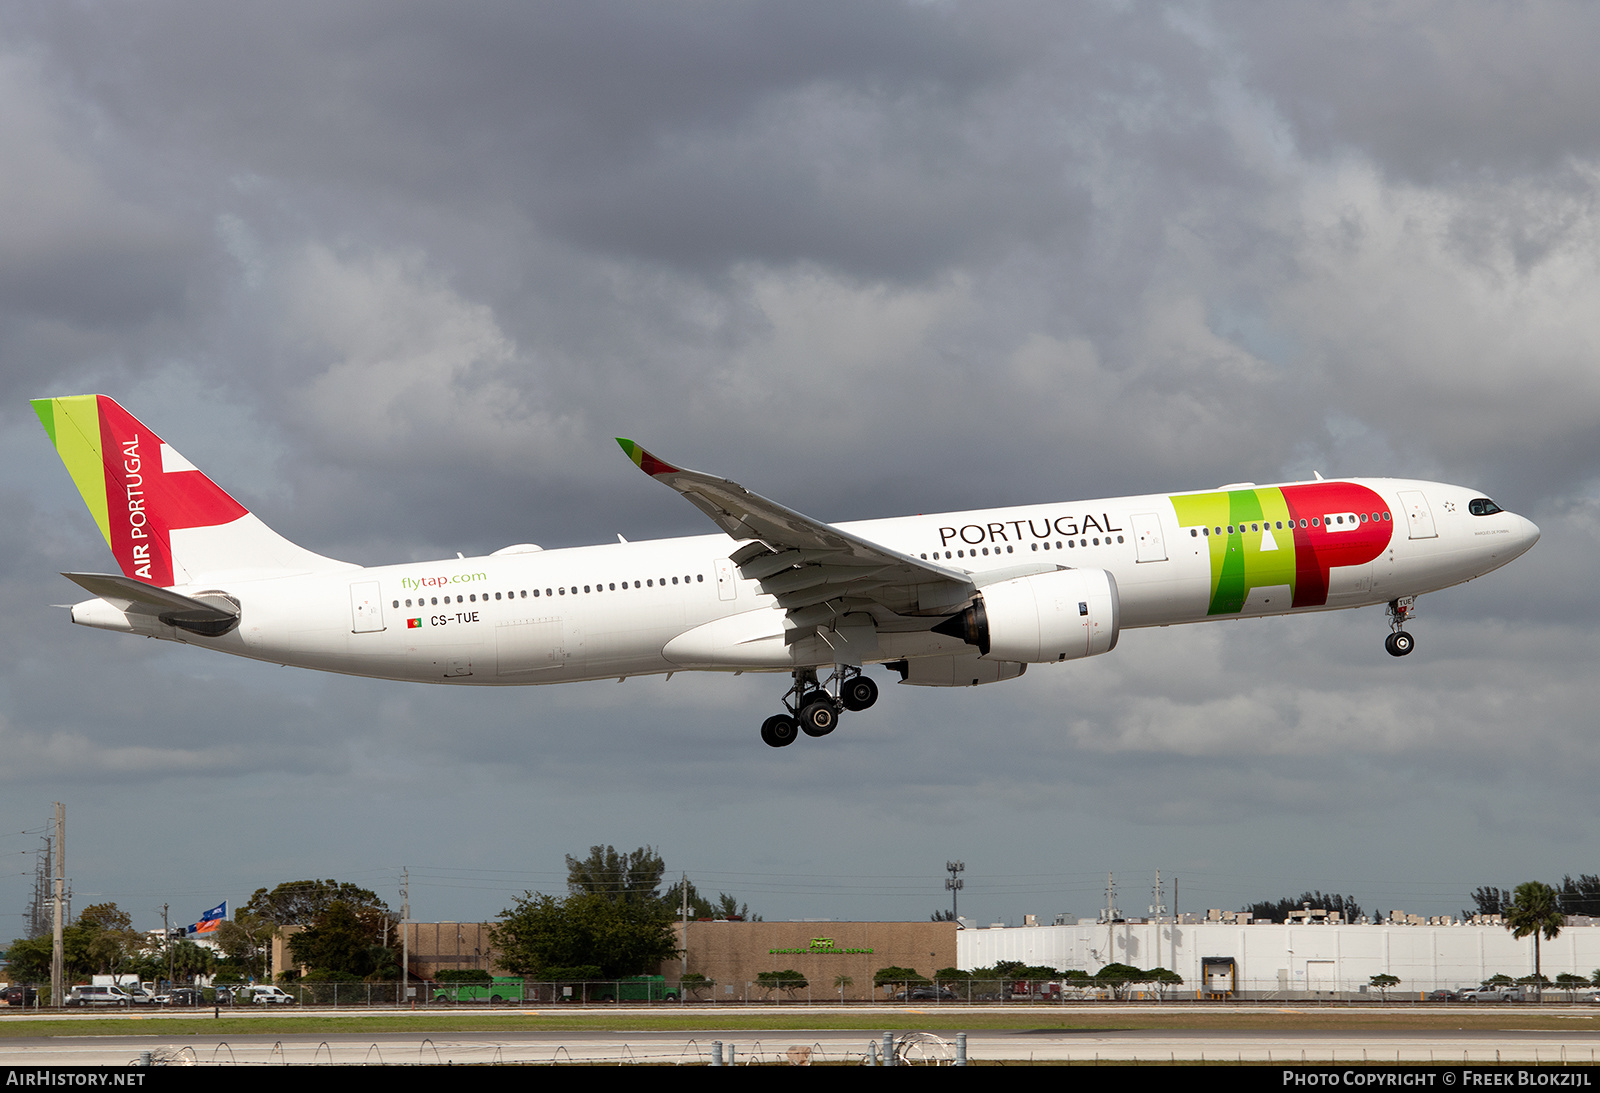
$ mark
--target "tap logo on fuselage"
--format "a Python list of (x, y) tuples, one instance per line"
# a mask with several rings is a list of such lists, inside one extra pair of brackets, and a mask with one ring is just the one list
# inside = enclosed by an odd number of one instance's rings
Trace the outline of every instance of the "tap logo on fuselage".
[(1290, 587), (1293, 608), (1323, 606), (1328, 600), (1330, 569), (1366, 564), (1378, 558), (1392, 541), (1394, 523), (1388, 503), (1372, 489), (1348, 482), (1322, 482), (1279, 487), (1253, 488), (1170, 497), (1182, 529), (1208, 539), (1212, 589), (1207, 615), (1239, 614), (1253, 588)]

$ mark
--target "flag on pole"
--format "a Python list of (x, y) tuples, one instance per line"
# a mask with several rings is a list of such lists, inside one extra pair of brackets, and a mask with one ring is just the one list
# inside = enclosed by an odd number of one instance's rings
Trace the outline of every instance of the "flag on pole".
[(205, 912), (197, 923), (190, 925), (187, 929), (187, 933), (191, 935), (213, 933), (227, 916), (227, 902), (225, 901), (217, 906)]

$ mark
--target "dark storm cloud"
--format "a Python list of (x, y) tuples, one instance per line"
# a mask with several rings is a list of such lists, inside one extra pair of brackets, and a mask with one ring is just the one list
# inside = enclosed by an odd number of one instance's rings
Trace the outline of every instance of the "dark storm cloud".
[(1590, 4), (1560, 0), (1520, 5), (1421, 2), (1397, 4), (1355, 0), (1348, 3), (1298, 5), (1216, 4), (1211, 9), (1225, 35), (1237, 49), (1246, 78), (1281, 109), (1306, 153), (1322, 156), (1351, 152), (1372, 157), (1388, 171), (1417, 181), (1439, 181), (1480, 171), (1503, 177), (1525, 170), (1561, 169), (1574, 157), (1592, 159), (1600, 149), (1600, 120), (1590, 106), (1600, 94), (1600, 74), (1593, 63), (1593, 44), (1600, 31), (1600, 13)]
[[(469, 17), (431, 5), (263, 6), (224, 10), (180, 3), (146, 11), (44, 8), (34, 24), (105, 112), (185, 160), (196, 155), (231, 160), (238, 169), (306, 184), (351, 186), (415, 201), (508, 203), (576, 242), (691, 264), (741, 259), (849, 258), (869, 270), (926, 266), (970, 242), (972, 204), (995, 221), (1027, 191), (1010, 150), (979, 189), (969, 177), (944, 193), (910, 194), (909, 180), (951, 141), (972, 139), (940, 122), (941, 110), (1007, 74), (1008, 46), (949, 13), (900, 5), (707, 4), (678, 7), (628, 3), (491, 5)], [(857, 119), (855, 140), (824, 125), (805, 133), (814, 104)]]

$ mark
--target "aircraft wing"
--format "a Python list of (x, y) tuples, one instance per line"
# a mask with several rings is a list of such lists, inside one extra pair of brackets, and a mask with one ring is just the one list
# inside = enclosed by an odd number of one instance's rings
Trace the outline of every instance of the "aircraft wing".
[(754, 540), (730, 556), (745, 578), (758, 581), (764, 591), (775, 596), (801, 636), (845, 613), (877, 605), (899, 615), (948, 615), (969, 601), (977, 588), (970, 574), (904, 554), (814, 519), (758, 495), (729, 480), (672, 466), (629, 440), (618, 438), (619, 445), (645, 473), (680, 493), (735, 540)]

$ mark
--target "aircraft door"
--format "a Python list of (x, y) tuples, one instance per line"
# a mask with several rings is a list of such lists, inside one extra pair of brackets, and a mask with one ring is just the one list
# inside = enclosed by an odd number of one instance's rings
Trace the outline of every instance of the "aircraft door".
[(352, 614), (352, 632), (357, 633), (379, 632), (385, 629), (382, 613), (379, 582), (375, 581), (354, 583), (350, 587)]
[(715, 560), (715, 570), (719, 600), (730, 601), (736, 599), (736, 575), (733, 564), (729, 558), (720, 558)]
[(1132, 515), (1132, 527), (1136, 543), (1136, 563), (1163, 561), (1167, 559), (1161, 527), (1158, 515), (1154, 513)]
[(1427, 500), (1421, 491), (1411, 490), (1401, 490), (1398, 495), (1404, 512), (1410, 540), (1437, 538), (1437, 533), (1432, 515)]

